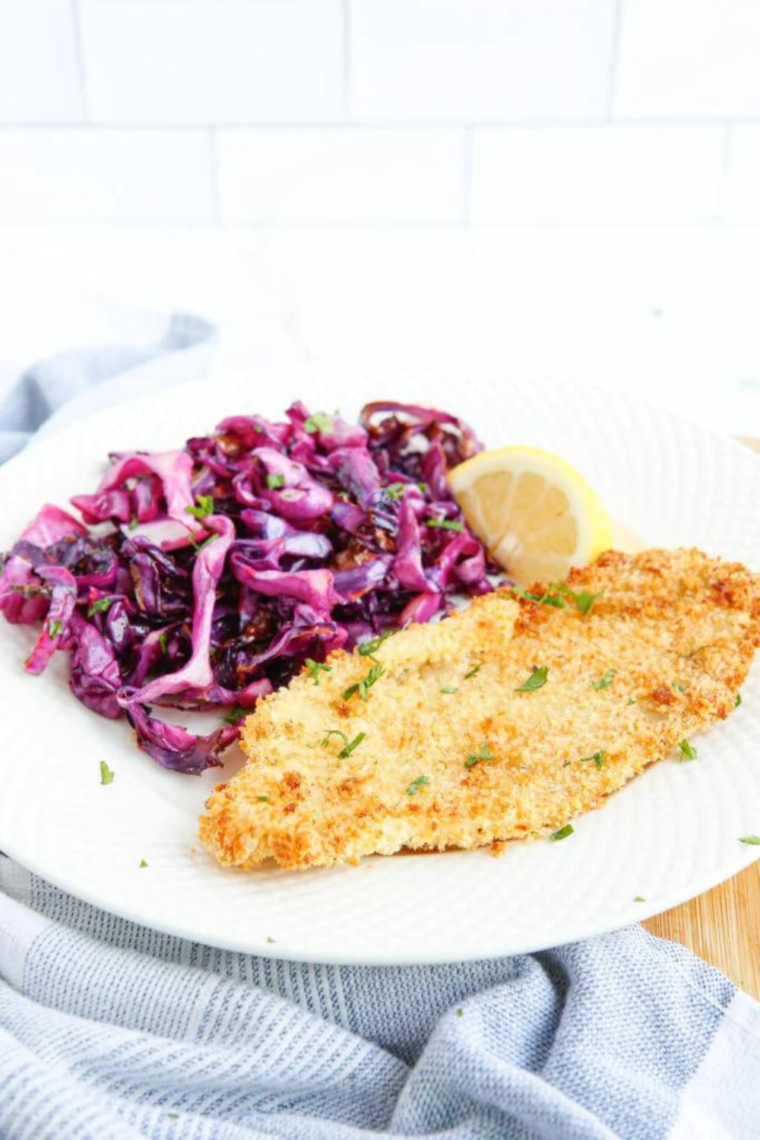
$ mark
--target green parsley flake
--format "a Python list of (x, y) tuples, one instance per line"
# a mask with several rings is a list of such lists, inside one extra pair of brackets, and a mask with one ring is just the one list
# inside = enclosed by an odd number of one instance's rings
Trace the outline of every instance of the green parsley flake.
[(335, 735), (339, 736), (343, 741), (344, 745), (348, 744), (349, 739), (346, 733), (341, 730), (329, 730), (321, 742), (321, 747), (327, 747), (329, 743), (330, 738)]
[(266, 478), (266, 487), (271, 490), (282, 488), (285, 484), (285, 476), (281, 474), (268, 474)]
[(548, 674), (548, 667), (542, 666), (540, 667), (535, 667), (529, 677), (521, 686), (517, 687), (514, 691), (519, 692), (532, 692), (537, 690), (544, 686), (547, 682)]
[(459, 691), (457, 687), (446, 686), (440, 689), (440, 693), (446, 695), (453, 695)]
[(556, 594), (551, 594), (547, 592), (542, 595), (529, 592), (517, 586), (509, 587), (513, 593), (527, 600), (533, 601), (539, 604), (544, 604), (552, 606), (556, 608), (565, 608), (565, 602), (563, 598)]
[(411, 782), (406, 791), (406, 794), (410, 796), (414, 795), (423, 787), (429, 785), (430, 781), (428, 777), (424, 775), (420, 775)]
[(231, 725), (235, 725), (240, 719), (248, 714), (250, 710), (236, 704), (227, 715), (223, 719), (224, 722)]
[(383, 675), (385, 671), (384, 667), (378, 662), (374, 662), (366, 676), (362, 681), (348, 687), (342, 694), (342, 699), (346, 701), (351, 699), (357, 692), (363, 701), (368, 700), (368, 691)]
[(108, 610), (111, 604), (111, 599), (108, 597), (98, 599), (89, 606), (87, 614), (88, 618), (94, 616), (96, 613)]
[(598, 769), (602, 768), (604, 761), (604, 759), (607, 755), (606, 750), (600, 750), (592, 755), (580, 758), (579, 763), (593, 762)]
[(264, 794), (260, 795), (259, 794), (256, 798), (258, 802), (269, 802), (269, 796)]
[(634, 897), (633, 901), (636, 902), (644, 902), (646, 901), (645, 897), (638, 895)]
[(133, 531), (137, 528), (139, 524), (139, 520), (137, 516), (134, 516), (128, 525), (128, 530)]
[(428, 519), (424, 521), (429, 528), (443, 529), (460, 532), (464, 531), (464, 525), (461, 521), (446, 519)]
[(349, 757), (353, 752), (362, 742), (366, 737), (367, 733), (360, 732), (353, 740), (346, 744), (344, 748), (338, 753), (338, 758), (345, 759)]
[(596, 690), (602, 690), (611, 686), (617, 673), (616, 669), (610, 667), (600, 679), (596, 681), (592, 681), (592, 687)]
[(398, 630), (389, 630), (372, 639), (367, 640), (358, 645), (357, 651), (360, 656), (372, 656), (378, 651), (380, 647), (387, 639), (395, 634)]
[(637, 703), (637, 699), (633, 698), (629, 698), (627, 702), (627, 706), (634, 705)]
[(163, 629), (159, 635), (159, 643), (162, 653), (166, 655), (167, 649), (167, 643), (168, 631)]
[(469, 769), (483, 761), (492, 761), (496, 760), (496, 756), (491, 752), (488, 744), (484, 741), (479, 747), (477, 752), (469, 755), (464, 763), (464, 767)]
[(344, 746), (338, 754), (338, 758), (343, 759), (348, 758), (351, 754), (362, 742), (366, 737), (366, 733), (361, 732), (351, 741), (349, 741), (348, 735), (341, 730), (329, 730), (321, 742), (322, 747), (327, 747), (332, 736), (339, 736), (343, 742)]
[(573, 601), (581, 614), (586, 615), (589, 613), (595, 601), (599, 598), (603, 596), (603, 592), (594, 594), (587, 591), (576, 592), (563, 583), (554, 583), (550, 585), (552, 589), (560, 592)]
[(382, 489), (388, 497), (395, 500), (401, 497), (409, 487), (414, 485), (400, 482), (395, 482)]
[(742, 702), (742, 698), (741, 694), (737, 694), (736, 698), (735, 699), (735, 707), (737, 707), (741, 706)]
[(467, 673), (464, 675), (464, 679), (470, 679), (475, 676), (481, 671), (482, 665), (478, 663)]
[(680, 684), (673, 680), (672, 684), (673, 688), (682, 693), (687, 692), (687, 687)]
[(462, 1017), (464, 1013), (464, 1012), (462, 1008), (458, 1008), (456, 1011), (456, 1015), (460, 1017)]
[(206, 495), (200, 495), (196, 497), (196, 505), (186, 507), (184, 512), (200, 520), (214, 514), (214, 500), (212, 496)]
[(550, 835), (550, 839), (553, 841), (559, 841), (564, 839), (574, 833), (574, 829), (571, 824), (567, 824), (562, 828)]
[(112, 783), (115, 778), (115, 772), (110, 769), (106, 761), (102, 760), (100, 762), (100, 773), (101, 779), (100, 781), (101, 785), (107, 785)]
[(693, 760), (697, 759), (698, 755), (697, 749), (692, 746), (688, 740), (685, 738), (679, 742), (678, 746), (686, 760)]
[(306, 432), (312, 434), (317, 432), (324, 433), (328, 433), (332, 431), (333, 427), (333, 417), (332, 417), (320, 411), (309, 416), (304, 422), (303, 427)]
[(760, 836), (756, 835), (748, 835), (750, 836), (741, 837), (739, 841), (745, 844), (750, 845), (760, 845)]
[(267, 937), (266, 942), (269, 944), (275, 944), (275, 939), (271, 938), (272, 937)]
[(48, 629), (49, 635), (52, 638), (57, 638), (62, 631), (62, 623), (58, 620), (49, 621)]
[(318, 686), (320, 681), (319, 674), (324, 671), (328, 673), (332, 671), (332, 667), (309, 658), (305, 658), (305, 665), (309, 675), (313, 680), (314, 684)]
[(140, 869), (147, 868), (148, 864), (146, 860), (142, 859), (140, 860), (139, 867)]

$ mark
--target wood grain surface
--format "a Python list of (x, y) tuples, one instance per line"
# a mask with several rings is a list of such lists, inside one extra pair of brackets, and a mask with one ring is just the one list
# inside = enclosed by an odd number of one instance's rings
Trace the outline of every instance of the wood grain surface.
[[(760, 860), (714, 889), (678, 907), (645, 921), (642, 925), (654, 934), (681, 943), (719, 969), (744, 991), (760, 1000)], [(745, 439), (741, 441), (760, 453), (760, 439)], [(760, 804), (758, 804), (758, 819), (760, 828)]]

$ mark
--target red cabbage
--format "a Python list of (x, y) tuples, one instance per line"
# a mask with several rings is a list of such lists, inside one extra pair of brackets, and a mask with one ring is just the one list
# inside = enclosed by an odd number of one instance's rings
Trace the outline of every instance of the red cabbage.
[[(448, 612), (454, 595), (484, 593), (496, 571), (479, 540), (469, 531), (447, 485), (447, 471), (481, 448), (471, 429), (454, 415), (414, 405), (385, 402), (366, 406), (357, 425), (294, 403), (281, 423), (255, 415), (228, 417), (213, 433), (188, 440), (183, 450), (151, 454), (138, 451), (114, 455), (99, 488), (71, 499), (85, 521), (47, 504), (0, 563), (0, 609), (11, 623), (43, 625), (26, 668), (39, 673), (57, 648), (69, 653), (72, 691), (88, 708), (112, 720), (127, 715), (140, 747), (164, 766), (192, 774), (217, 765), (222, 751), (238, 734), (242, 712), (299, 673), (307, 659), (323, 662), (329, 653), (390, 630)], [(203, 737), (151, 715), (155, 705), (187, 709), (234, 709), (213, 733)], [(427, 526), (428, 520), (455, 522), (454, 529)]]

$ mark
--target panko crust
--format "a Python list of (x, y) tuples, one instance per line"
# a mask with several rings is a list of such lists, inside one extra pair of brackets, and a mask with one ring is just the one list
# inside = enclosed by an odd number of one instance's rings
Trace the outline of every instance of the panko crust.
[[(357, 694), (345, 700), (343, 692), (366, 676), (371, 660), (356, 653), (333, 652), (317, 684), (305, 672), (261, 702), (245, 723), (241, 740), (249, 762), (228, 784), (216, 787), (200, 820), (200, 839), (222, 866), (251, 868), (271, 860), (285, 868), (298, 869), (358, 861), (365, 855), (415, 849), (472, 848), (551, 833), (581, 813), (596, 807), (651, 763), (677, 752), (678, 742), (731, 714), (760, 640), (760, 578), (741, 565), (713, 559), (697, 550), (653, 550), (631, 555), (609, 551), (587, 568), (572, 570), (565, 584), (573, 591), (599, 595), (586, 615), (567, 594), (564, 608), (541, 604), (503, 589), (474, 601), (467, 609), (433, 625), (415, 625), (385, 641), (375, 654), (385, 671), (363, 699)], [(547, 684), (529, 693), (516, 691), (536, 667), (547, 667)], [(329, 730), (367, 737), (345, 759), (338, 758), (344, 740)], [(490, 758), (465, 765), (485, 745)], [(548, 585), (536, 584), (529, 592), (542, 595)], [(594, 688), (606, 675), (610, 684)]]

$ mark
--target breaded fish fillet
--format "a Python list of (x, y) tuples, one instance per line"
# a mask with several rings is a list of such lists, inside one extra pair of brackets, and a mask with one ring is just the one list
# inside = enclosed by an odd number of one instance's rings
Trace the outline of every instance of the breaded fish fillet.
[[(651, 762), (686, 751), (691, 735), (731, 713), (760, 639), (760, 578), (740, 565), (716, 561), (695, 550), (652, 550), (636, 555), (607, 552), (593, 566), (571, 572), (565, 592), (549, 590), (556, 604), (531, 600), (505, 589), (472, 602), (468, 609), (433, 625), (416, 625), (384, 641), (371, 656), (336, 652), (327, 660), (331, 672), (302, 673), (286, 688), (261, 701), (242, 731), (248, 763), (226, 786), (220, 785), (210, 797), (200, 827), (201, 839), (223, 866), (251, 867), (271, 858), (286, 869), (325, 866), (404, 848), (472, 848), (498, 841), (553, 833), (575, 816), (597, 806)], [(538, 585), (531, 592), (540, 596), (548, 587)]]

